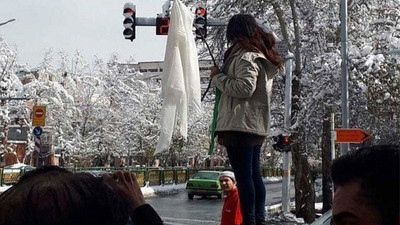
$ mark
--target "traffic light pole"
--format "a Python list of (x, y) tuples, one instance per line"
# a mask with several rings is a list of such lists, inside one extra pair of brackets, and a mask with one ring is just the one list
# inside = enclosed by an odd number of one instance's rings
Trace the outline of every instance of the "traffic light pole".
[[(289, 52), (285, 58), (285, 71), (286, 75), (285, 84), (285, 110), (284, 123), (284, 127), (286, 131), (290, 130), (291, 124), (291, 106), (292, 84), (292, 60), (293, 54)], [(291, 174), (290, 176), (291, 160), (292, 156), (291, 155), (291, 151), (283, 151), (283, 163), (282, 186), (282, 212), (290, 212), (290, 180)]]
[[(137, 17), (136, 20), (136, 26), (156, 26), (156, 18), (152, 17)], [(226, 20), (222, 20), (213, 18), (207, 18), (207, 26), (226, 26), (227, 22)]]
[[(348, 98), (349, 100), (348, 80), (349, 76), (348, 75), (348, 71), (347, 42), (347, 0), (341, 0), (341, 15), (340, 13), (341, 21), (341, 57), (342, 61), (341, 64), (342, 86), (341, 98), (342, 102), (342, 128), (349, 128), (349, 103)], [(346, 154), (349, 150), (349, 143), (342, 143), (340, 150), (341, 155)]]
[(5, 22), (1, 23), (0, 22), (0, 26), (4, 25), (11, 22), (15, 21), (15, 19), (11, 19)]

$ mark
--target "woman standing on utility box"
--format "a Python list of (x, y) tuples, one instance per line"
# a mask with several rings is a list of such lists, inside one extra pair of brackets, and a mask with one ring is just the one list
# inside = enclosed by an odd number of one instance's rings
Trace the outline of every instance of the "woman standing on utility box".
[(263, 142), (269, 131), (270, 119), (270, 101), (272, 90), (272, 81), (274, 76), (282, 66), (282, 61), (274, 47), (275, 41), (273, 35), (265, 32), (257, 23), (254, 17), (250, 15), (239, 14), (232, 17), (228, 23), (226, 36), (230, 46), (224, 54), (224, 64), (221, 71), (216, 67), (212, 67), (210, 76), (213, 85), (220, 90), (221, 95), (218, 107), (218, 113), (216, 125), (216, 133), (219, 143), (226, 147), (230, 163), (236, 176), (243, 217), (243, 225), (258, 225), (265, 224), (265, 201), (266, 197), (265, 188), (259, 171), (260, 149)]

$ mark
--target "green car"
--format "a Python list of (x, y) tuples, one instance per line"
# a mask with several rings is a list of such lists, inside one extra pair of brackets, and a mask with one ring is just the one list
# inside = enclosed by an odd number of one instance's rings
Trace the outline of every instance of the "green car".
[(209, 196), (216, 195), (220, 200), (222, 197), (222, 192), (218, 178), (220, 174), (220, 172), (216, 171), (197, 171), (193, 176), (187, 183), (186, 188), (188, 195), (188, 199), (193, 199), (194, 195), (203, 196)]

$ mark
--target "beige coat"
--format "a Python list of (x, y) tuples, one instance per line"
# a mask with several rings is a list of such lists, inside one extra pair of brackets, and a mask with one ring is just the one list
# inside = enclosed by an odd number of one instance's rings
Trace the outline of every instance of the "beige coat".
[(241, 49), (239, 45), (233, 46), (233, 48), (224, 65), (222, 72), (213, 77), (212, 84), (221, 91), (221, 96), (218, 108), (218, 114), (216, 126), (216, 131), (237, 131), (255, 134), (261, 136), (267, 136), (270, 125), (270, 101), (272, 90), (273, 77), (278, 71), (277, 67), (270, 62), (263, 54), (248, 51)]

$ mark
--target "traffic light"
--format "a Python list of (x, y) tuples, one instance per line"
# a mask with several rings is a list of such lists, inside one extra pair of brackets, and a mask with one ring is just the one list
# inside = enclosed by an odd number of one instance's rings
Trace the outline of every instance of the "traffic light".
[(170, 18), (168, 17), (157, 17), (156, 20), (156, 35), (168, 35), (169, 26), (170, 22)]
[(207, 14), (206, 9), (202, 7), (198, 7), (195, 11), (195, 15), (194, 24), (196, 31), (195, 30), (196, 36), (196, 38), (202, 38), (202, 37), (206, 38), (207, 34)]
[(274, 150), (281, 152), (289, 152), (291, 149), (291, 144), (290, 137), (288, 136), (284, 136), (281, 134), (277, 136), (272, 137), (275, 142), (273, 145)]
[(123, 14), (125, 18), (123, 22), (125, 29), (123, 32), (124, 38), (132, 41), (135, 39), (135, 35), (136, 17), (136, 8), (133, 4), (128, 2), (127, 4), (126, 2), (123, 8)]

